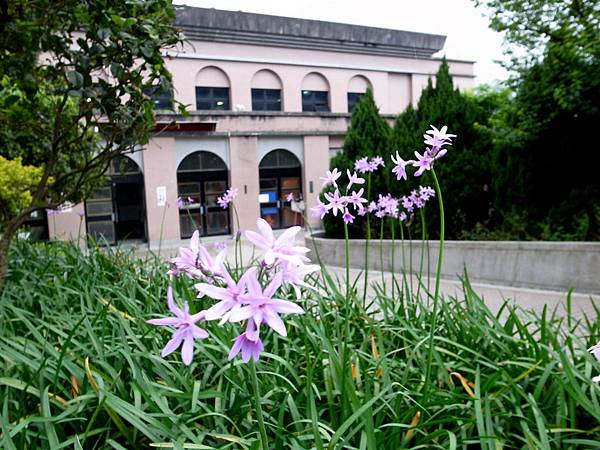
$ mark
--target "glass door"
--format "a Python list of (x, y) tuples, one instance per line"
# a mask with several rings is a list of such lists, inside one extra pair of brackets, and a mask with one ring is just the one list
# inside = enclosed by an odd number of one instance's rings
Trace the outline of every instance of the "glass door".
[(276, 176), (266, 177), (260, 179), (260, 194), (259, 199), (262, 218), (267, 221), (272, 228), (286, 228), (292, 226), (301, 224), (301, 217), (291, 209), (291, 201), (288, 199), (291, 194), (296, 202), (301, 199), (301, 180), (300, 176)]
[(223, 180), (214, 180), (210, 181), (204, 181), (203, 186), (203, 197), (202, 204), (205, 217), (204, 224), (204, 234), (208, 236), (215, 235), (225, 234), (229, 233), (229, 210), (225, 210), (218, 205), (217, 199), (223, 195), (227, 189), (227, 183)]
[(291, 207), (292, 201), (288, 200), (292, 195), (293, 201), (298, 202), (301, 200), (301, 178), (298, 176), (293, 176), (291, 177), (281, 177), (280, 180), (281, 191), (280, 196), (282, 229), (296, 225), (301, 225), (302, 217), (301, 219), (301, 214), (293, 211)]
[(87, 200), (85, 204), (86, 212), (86, 218), (88, 235), (98, 242), (111, 245), (116, 244), (115, 213), (112, 191), (112, 183), (109, 183), (104, 186), (97, 189), (94, 193), (91, 198)]
[(261, 217), (274, 229), (281, 228), (280, 221), (279, 206), (280, 208), (280, 200), (279, 177), (260, 178), (260, 192), (259, 197)]
[(179, 179), (178, 186), (180, 227), (182, 239), (191, 237), (194, 231), (198, 230), (201, 236), (221, 235), (230, 233), (229, 218), (229, 210), (224, 210), (217, 204), (217, 199), (224, 194), (227, 189), (226, 173), (208, 173), (197, 172), (193, 173), (185, 173), (177, 175)]

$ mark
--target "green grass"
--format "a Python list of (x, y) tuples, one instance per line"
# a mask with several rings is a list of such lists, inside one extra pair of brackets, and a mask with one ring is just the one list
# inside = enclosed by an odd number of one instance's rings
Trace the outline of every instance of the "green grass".
[[(405, 292), (396, 300), (380, 295), (373, 306), (382, 313), (368, 316), (357, 306), (361, 300), (346, 300), (336, 283), (323, 276), (322, 295), (308, 293), (301, 303), (308, 313), (285, 318), (289, 337), (266, 334), (266, 351), (257, 366), (268, 437), (272, 449), (578, 449), (600, 448), (600, 387), (590, 382), (600, 367), (585, 350), (600, 338), (599, 317), (578, 320), (548, 310), (537, 316), (506, 305), (500, 313), (493, 315), (465, 280), (461, 298), (446, 298), (439, 302), (429, 389), (424, 393), (431, 314), (424, 299)], [(179, 353), (164, 359), (159, 356), (170, 332), (144, 322), (166, 312), (167, 268), (154, 259), (142, 261), (124, 254), (93, 251), (86, 257), (71, 245), (58, 243), (39, 245), (18, 243), (13, 250), (9, 280), (0, 299), (0, 449), (86, 449), (207, 448), (258, 449), (259, 438), (249, 373), (239, 359), (227, 363), (227, 353), (237, 328), (207, 324), (211, 338), (196, 344), (194, 363), (189, 368), (182, 365)], [(188, 279), (174, 283), (178, 297), (194, 295)], [(206, 308), (208, 300), (193, 302), (195, 309)]]

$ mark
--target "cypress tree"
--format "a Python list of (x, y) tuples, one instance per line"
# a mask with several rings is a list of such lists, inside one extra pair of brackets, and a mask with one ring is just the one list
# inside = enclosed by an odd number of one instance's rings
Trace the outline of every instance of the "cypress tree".
[[(365, 157), (382, 156), (388, 166), (390, 149), (390, 127), (380, 115), (371, 90), (369, 89), (360, 99), (353, 110), (349, 127), (344, 140), (343, 151), (337, 154), (331, 161), (330, 168), (336, 168), (344, 173), (339, 184), (341, 193), (345, 194), (345, 182), (347, 181), (346, 170), (354, 171), (354, 164), (356, 160)], [(324, 221), (325, 230), (328, 237), (343, 237), (343, 223), (340, 216), (334, 217), (327, 215)], [(384, 172), (388, 170), (387, 166), (373, 173), (371, 181), (371, 197), (369, 201), (376, 198), (378, 193), (383, 192), (386, 188), (386, 184)], [(350, 228), (351, 237), (363, 237), (364, 221), (362, 217), (357, 217)], [(332, 191), (331, 186), (324, 191)], [(366, 196), (366, 183), (365, 185), (365, 198)]]

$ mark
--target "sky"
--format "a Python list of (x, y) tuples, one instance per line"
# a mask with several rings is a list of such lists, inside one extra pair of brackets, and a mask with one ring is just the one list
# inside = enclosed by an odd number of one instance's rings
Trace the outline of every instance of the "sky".
[(475, 61), (476, 84), (491, 83), (497, 80), (505, 80), (508, 74), (495, 60), (504, 60), (502, 49), (502, 35), (488, 28), (488, 19), (484, 17), (484, 10), (475, 6), (473, 0), (294, 0), (175, 0), (175, 4), (185, 4), (191, 6), (258, 13), (290, 17), (312, 19), (402, 30), (425, 32), (447, 35), (447, 39), (443, 50), (434, 56), (445, 56), (449, 59), (455, 59)]

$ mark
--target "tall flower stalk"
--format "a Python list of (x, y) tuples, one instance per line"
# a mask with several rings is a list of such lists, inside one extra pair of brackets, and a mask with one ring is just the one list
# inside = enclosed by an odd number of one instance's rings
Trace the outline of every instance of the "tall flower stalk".
[(264, 450), (268, 450), (269, 448), (268, 439), (262, 409), (260, 389), (257, 376), (255, 364), (254, 360), (250, 360), (249, 365), (249, 369), (254, 395), (255, 408), (257, 416), (259, 427), (260, 438), (261, 442), (261, 448)]

